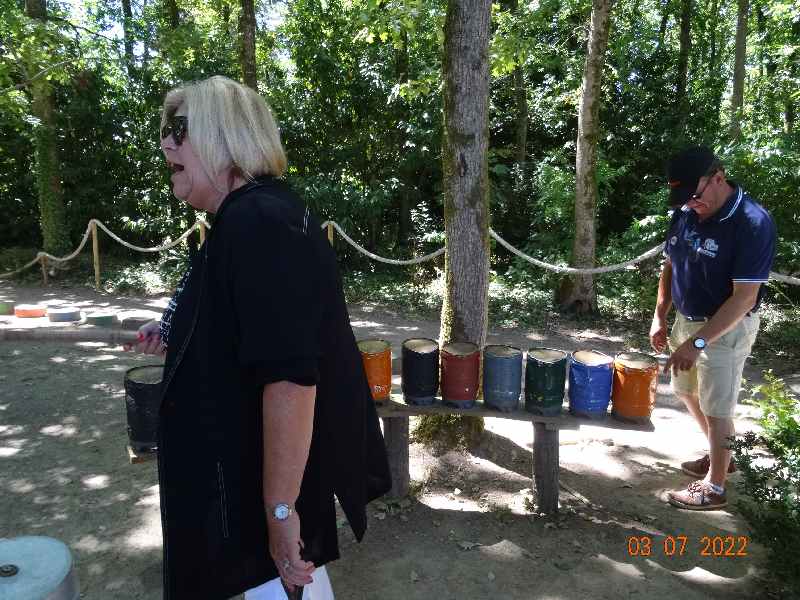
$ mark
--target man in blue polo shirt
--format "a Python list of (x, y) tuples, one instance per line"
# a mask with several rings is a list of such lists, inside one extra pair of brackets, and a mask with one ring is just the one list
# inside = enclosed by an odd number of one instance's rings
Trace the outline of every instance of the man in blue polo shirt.
[[(733, 420), (744, 364), (757, 335), (759, 323), (758, 311), (775, 253), (776, 231), (772, 217), (736, 183), (726, 179), (723, 165), (707, 147), (692, 147), (673, 157), (667, 167), (671, 201), (675, 209), (665, 243), (665, 261), (659, 283), (657, 303), (650, 332), (651, 346), (660, 353), (668, 343), (672, 353), (664, 369), (672, 371), (672, 390), (684, 403), (708, 439), (710, 453), (699, 459), (682, 463), (682, 471), (696, 479), (684, 490), (669, 492), (669, 502), (677, 507), (694, 510), (715, 510), (726, 506), (725, 482), (728, 473), (734, 471), (728, 438), (734, 435)], [(673, 304), (678, 312), (671, 334), (667, 338), (667, 315)]]

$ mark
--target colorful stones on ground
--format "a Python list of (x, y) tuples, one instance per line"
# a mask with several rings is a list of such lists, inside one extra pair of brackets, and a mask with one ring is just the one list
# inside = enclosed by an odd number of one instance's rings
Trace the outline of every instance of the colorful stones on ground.
[(67, 307), (49, 308), (47, 310), (47, 316), (51, 322), (73, 322), (80, 321), (82, 317), (80, 309), (73, 306), (65, 306)]
[(86, 316), (86, 323), (89, 324), (102, 327), (115, 327), (119, 326), (119, 320), (116, 313), (108, 312), (94, 312)]
[(18, 318), (36, 318), (45, 317), (47, 310), (44, 305), (24, 304), (14, 306), (14, 315)]

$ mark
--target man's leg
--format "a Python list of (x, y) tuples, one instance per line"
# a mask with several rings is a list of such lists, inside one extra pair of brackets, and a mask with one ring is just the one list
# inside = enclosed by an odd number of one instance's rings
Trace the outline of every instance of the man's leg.
[(708, 428), (708, 434), (710, 453), (710, 468), (706, 479), (717, 486), (724, 488), (731, 456), (730, 443), (729, 438), (733, 436), (735, 431), (733, 419), (707, 416)]
[(700, 408), (699, 399), (697, 395), (684, 393), (675, 391), (675, 394), (685, 405), (688, 411), (697, 422), (706, 438), (709, 438), (709, 424), (707, 418)]

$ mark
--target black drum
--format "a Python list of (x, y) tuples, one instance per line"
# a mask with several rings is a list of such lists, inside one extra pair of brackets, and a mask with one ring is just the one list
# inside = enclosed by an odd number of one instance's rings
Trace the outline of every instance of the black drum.
[(402, 390), (407, 403), (417, 405), (433, 405), (439, 386), (439, 348), (436, 341), (425, 338), (412, 338), (404, 341), (402, 345)]
[(147, 365), (132, 368), (127, 371), (125, 375), (124, 385), (126, 394), (126, 407), (128, 427), (128, 435), (131, 447), (135, 452), (149, 452), (157, 449), (158, 414), (161, 398), (161, 383), (164, 369), (164, 365)]

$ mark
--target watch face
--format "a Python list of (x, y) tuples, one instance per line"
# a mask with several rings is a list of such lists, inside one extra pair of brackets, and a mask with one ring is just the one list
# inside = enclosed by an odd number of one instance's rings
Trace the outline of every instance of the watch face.
[(701, 338), (696, 338), (693, 343), (696, 349), (701, 349), (705, 348), (706, 344), (706, 343), (705, 339)]
[(274, 515), (276, 519), (280, 520), (284, 520), (288, 518), (290, 513), (290, 510), (287, 504), (278, 504), (274, 510)]

